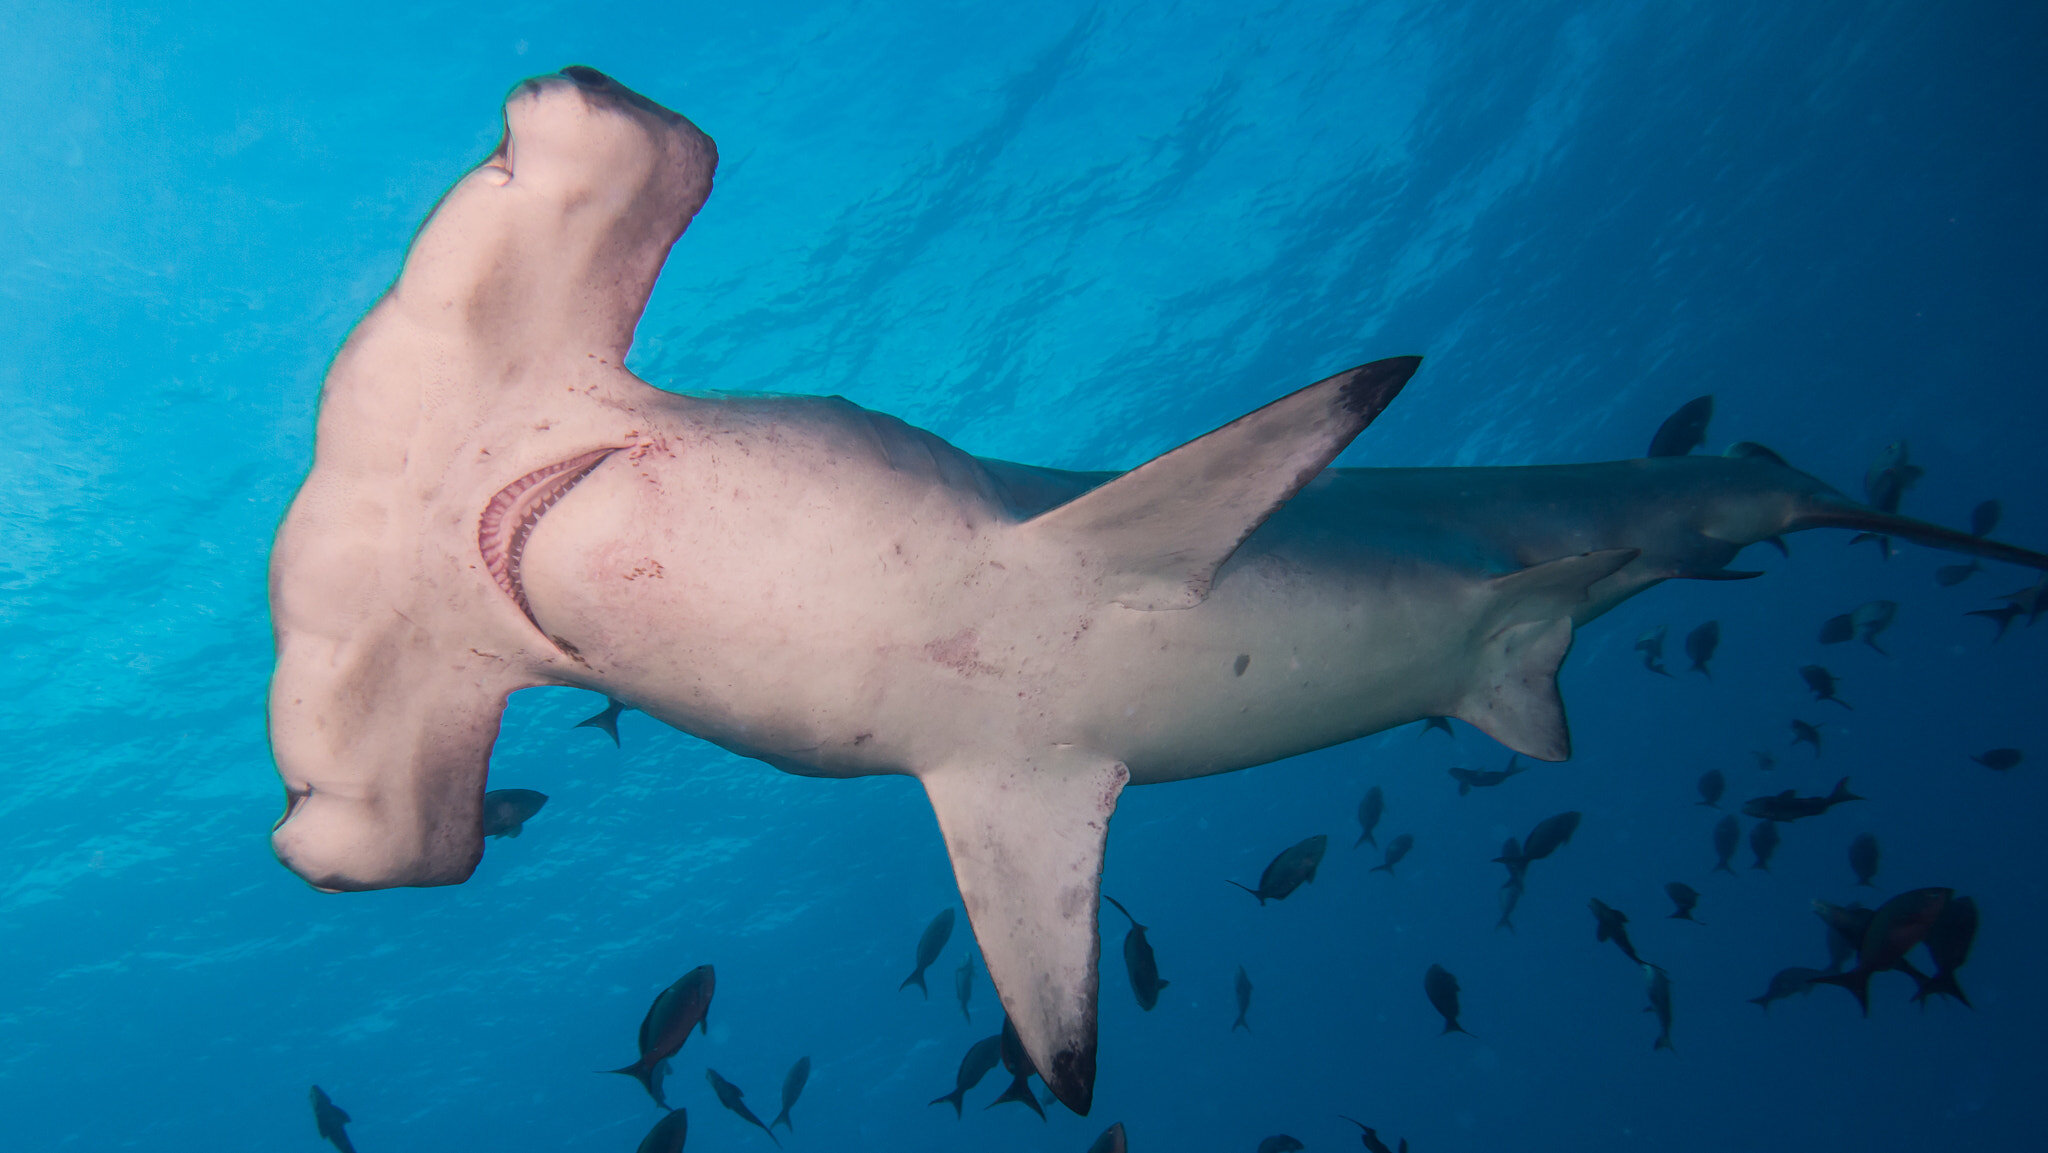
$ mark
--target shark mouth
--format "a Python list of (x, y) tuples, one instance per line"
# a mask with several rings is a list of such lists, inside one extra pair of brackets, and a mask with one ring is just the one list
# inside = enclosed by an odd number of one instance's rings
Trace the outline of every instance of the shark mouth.
[(520, 580), (520, 564), (528, 537), (545, 513), (618, 448), (608, 446), (536, 469), (501, 489), (488, 503), (479, 521), (478, 542), (483, 561), (495, 581), (534, 626), (539, 629)]

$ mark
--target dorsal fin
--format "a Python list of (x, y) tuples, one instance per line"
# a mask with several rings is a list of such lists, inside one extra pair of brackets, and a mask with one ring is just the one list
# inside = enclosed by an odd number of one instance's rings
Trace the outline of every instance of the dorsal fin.
[(1109, 598), (1132, 609), (1190, 608), (1205, 599), (1215, 571), (1259, 525), (1329, 464), (1391, 401), (1419, 366), (1420, 357), (1399, 357), (1369, 363), (1313, 384), (1161, 456), (1025, 523), (1022, 530), (1040, 536), (1052, 547), (1076, 551), (1088, 565), (1100, 564)]

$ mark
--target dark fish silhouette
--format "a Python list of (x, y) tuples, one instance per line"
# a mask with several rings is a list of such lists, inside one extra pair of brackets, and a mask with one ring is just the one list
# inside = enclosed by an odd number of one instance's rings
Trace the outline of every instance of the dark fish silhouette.
[(1899, 606), (1897, 602), (1886, 600), (1876, 600), (1859, 605), (1851, 614), (1853, 626), (1859, 638), (1867, 645), (1882, 655), (1889, 655), (1876, 641), (1895, 621)]
[(1404, 833), (1395, 837), (1385, 850), (1383, 862), (1379, 865), (1373, 867), (1370, 871), (1385, 871), (1392, 875), (1395, 867), (1412, 849), (1415, 840), (1411, 834)]
[(1580, 823), (1582, 815), (1579, 811), (1568, 811), (1545, 819), (1537, 824), (1522, 844), (1521, 858), (1525, 863), (1546, 858), (1570, 841)]
[(1529, 861), (1522, 855), (1523, 851), (1518, 838), (1510, 837), (1503, 842), (1501, 855), (1494, 858), (1494, 862), (1504, 864), (1510, 876), (1505, 884), (1521, 884), (1525, 879), (1528, 868)]
[(1996, 529), (2002, 517), (2002, 503), (1994, 498), (1980, 503), (1972, 510), (1970, 534), (1978, 538), (1986, 537)]
[(2023, 759), (2022, 751), (2015, 748), (1996, 748), (1977, 755), (1972, 755), (1970, 759), (1984, 767), (1999, 771), (2007, 771), (2017, 766)]
[(1757, 767), (1761, 771), (1770, 771), (1774, 769), (1777, 762), (1774, 755), (1764, 750), (1751, 750)]
[(810, 1075), (811, 1063), (809, 1056), (804, 1056), (794, 1063), (786, 1074), (782, 1087), (782, 1105), (777, 1117), (767, 1125), (770, 1132), (778, 1123), (793, 1133), (793, 1126), (790, 1120), (790, 1110), (800, 1097)]
[(1800, 676), (1819, 701), (1834, 702), (1848, 710), (1854, 707), (1835, 694), (1840, 680), (1823, 666), (1807, 665), (1799, 669)]
[(1453, 767), (1448, 770), (1449, 775), (1458, 782), (1459, 796), (1468, 795), (1473, 788), (1498, 786), (1513, 776), (1525, 772), (1526, 768), (1519, 765), (1518, 755), (1511, 754), (1510, 760), (1503, 770), (1481, 770)]
[(1900, 894), (1883, 903), (1873, 914), (1860, 943), (1854, 969), (1817, 978), (1815, 982), (1838, 985), (1852, 992), (1867, 1017), (1869, 1008), (1868, 987), (1871, 977), (1876, 973), (1894, 969), (1913, 972), (1905, 960), (1906, 954), (1926, 937), (1953, 895), (1953, 890), (1945, 887), (1929, 887)]
[(1596, 942), (1613, 940), (1624, 955), (1632, 962), (1638, 965), (1644, 964), (1631, 943), (1626, 928), (1629, 919), (1624, 913), (1609, 906), (1597, 898), (1589, 899), (1589, 907), (1596, 920)]
[(1301, 886), (1313, 880), (1327, 846), (1327, 836), (1319, 834), (1304, 840), (1283, 851), (1271, 861), (1263, 872), (1257, 890), (1232, 881), (1228, 882), (1252, 894), (1262, 906), (1267, 900), (1283, 900)]
[(1873, 834), (1867, 832), (1858, 835), (1851, 843), (1848, 850), (1848, 860), (1860, 886), (1871, 886), (1873, 878), (1879, 868), (1881, 853), (1879, 842)]
[(1299, 1140), (1287, 1134), (1277, 1134), (1262, 1139), (1256, 1149), (1256, 1153), (1295, 1153), (1306, 1148)]
[(1695, 803), (1706, 807), (1719, 808), (1719, 801), (1725, 792), (1726, 782), (1725, 776), (1719, 769), (1710, 769), (1698, 778), (1697, 787), (1702, 800)]
[(617, 724), (619, 717), (629, 706), (615, 698), (607, 696), (607, 703), (605, 708), (597, 714), (576, 723), (573, 727), (595, 727), (607, 735), (615, 742), (615, 747), (621, 745)]
[(1821, 753), (1821, 736), (1817, 725), (1808, 723), (1794, 718), (1790, 723), (1793, 734), (1792, 744), (1806, 743), (1812, 745), (1816, 759)]
[(712, 1069), (706, 1068), (706, 1078), (721, 1105), (748, 1123), (762, 1129), (779, 1148), (779, 1140), (775, 1138), (771, 1130), (759, 1120), (744, 1103), (742, 1090)]
[(1698, 626), (1687, 635), (1685, 642), (1685, 650), (1691, 662), (1690, 670), (1711, 677), (1709, 663), (1717, 650), (1720, 639), (1720, 626), (1717, 620), (1711, 620)]
[(1358, 840), (1354, 845), (1354, 849), (1369, 842), (1377, 847), (1375, 830), (1384, 813), (1385, 805), (1382, 789), (1378, 786), (1374, 786), (1367, 791), (1359, 805), (1357, 815), (1362, 832)]
[(1432, 964), (1426, 972), (1423, 984), (1425, 993), (1432, 1006), (1445, 1019), (1444, 1033), (1456, 1032), (1469, 1034), (1458, 1021), (1460, 1010), (1460, 986), (1455, 976), (1438, 964)]
[(524, 789), (505, 789), (486, 792), (483, 799), (483, 832), (486, 837), (518, 837), (523, 829), (523, 823), (532, 817), (546, 804), (548, 797), (540, 792)]
[(1769, 1004), (1795, 995), (1806, 995), (1811, 993), (1814, 981), (1819, 977), (1827, 975), (1825, 971), (1802, 967), (1789, 967), (1780, 970), (1772, 976), (1764, 993), (1748, 1000), (1768, 1013)]
[(1818, 641), (1822, 644), (1836, 644), (1846, 642), (1854, 638), (1856, 630), (1853, 613), (1844, 613), (1830, 618), (1824, 622), (1818, 634)]
[(1136, 920), (1121, 903), (1104, 894), (1103, 898), (1131, 921), (1131, 927), (1124, 940), (1123, 953), (1131, 986), (1139, 1007), (1146, 1012), (1152, 1010), (1157, 1004), (1159, 992), (1168, 986), (1169, 982), (1160, 978), (1153, 950), (1145, 935), (1148, 928)]
[(1993, 641), (2001, 640), (2013, 619), (2017, 617), (2022, 610), (2018, 605), (2008, 604), (1995, 609), (1971, 610), (1964, 615), (1984, 617), (1993, 621), (1997, 626)]
[(1660, 1033), (1653, 1043), (1653, 1050), (1673, 1050), (1671, 1038), (1672, 1016), (1672, 990), (1668, 973), (1660, 967), (1649, 963), (1641, 963), (1640, 966), (1645, 976), (1649, 1011), (1654, 1013), (1660, 1027)]
[(694, 1028), (708, 1033), (708, 1009), (715, 992), (715, 975), (712, 965), (703, 965), (691, 970), (656, 997), (643, 1020), (638, 1034), (639, 1058), (629, 1066), (608, 1071), (633, 1077), (640, 1081), (658, 1105), (668, 1109), (662, 1090), (662, 1081), (667, 1069), (665, 1062), (682, 1048)]
[(1761, 820), (1752, 828), (1749, 838), (1749, 843), (1754, 856), (1753, 869), (1768, 871), (1771, 859), (1782, 841), (1777, 822), (1769, 820)]
[(1941, 587), (1953, 587), (1965, 581), (1983, 568), (1980, 562), (1973, 560), (1967, 563), (1940, 566), (1936, 571), (1936, 582)]
[(956, 1074), (956, 1088), (951, 1092), (933, 1100), (928, 1104), (951, 1103), (956, 1110), (956, 1116), (962, 1115), (964, 1094), (975, 1086), (1000, 1062), (1003, 1035), (996, 1034), (978, 1041), (967, 1050), (958, 1067)]
[(1456, 737), (1448, 716), (1427, 716), (1422, 720), (1423, 728), (1420, 735), (1425, 735), (1431, 731), (1441, 731), (1447, 736)]
[(1250, 1031), (1246, 1016), (1251, 1000), (1253, 986), (1244, 968), (1240, 964), (1235, 977), (1234, 986), (1237, 1009), (1237, 1016), (1231, 1030), (1233, 1032), (1240, 1028)]
[(1026, 1104), (1044, 1120), (1046, 1116), (1042, 1106), (1030, 1087), (1029, 1079), (1037, 1072), (1012, 1024), (1006, 1016), (1000, 1040), (1000, 1056), (1002, 1063), (1013, 1079), (1011, 1085), (985, 1108), (992, 1108), (1005, 1102), (1016, 1101)]
[(2043, 612), (2048, 612), (2048, 576), (2037, 583), (1999, 598), (2006, 602), (2007, 607), (2027, 615), (2027, 622), (2030, 627)]
[(955, 910), (950, 905), (932, 919), (921, 934), (916, 949), (915, 969), (899, 986), (899, 991), (914, 984), (918, 987), (928, 1001), (929, 993), (925, 978), (925, 970), (936, 960), (950, 937), (955, 921)]
[[(1347, 1116), (1340, 1115), (1340, 1119), (1346, 1120), (1355, 1125), (1361, 1130), (1361, 1138), (1363, 1146), (1370, 1153), (1396, 1153), (1396, 1150), (1389, 1147), (1379, 1138), (1376, 1129)], [(1404, 1137), (1399, 1144), (1399, 1151), (1406, 1153), (1408, 1146)]]
[(1731, 814), (1722, 818), (1713, 831), (1713, 844), (1718, 859), (1713, 869), (1734, 874), (1730, 861), (1739, 844), (1740, 834), (1740, 825), (1736, 817)]
[(1974, 898), (1955, 897), (1945, 905), (1927, 932), (1924, 942), (1937, 968), (1932, 977), (1920, 981), (1913, 1000), (1923, 1002), (1931, 995), (1951, 996), (1966, 1007), (1973, 1007), (1955, 980), (1954, 971), (1966, 962), (1978, 928), (1979, 913)]
[(1838, 972), (1855, 956), (1874, 916), (1874, 911), (1858, 903), (1845, 906), (1837, 906), (1827, 902), (1816, 900), (1811, 905), (1826, 927), (1826, 942), (1829, 954), (1829, 972)]
[(1664, 664), (1663, 651), (1668, 626), (1659, 626), (1656, 630), (1640, 634), (1634, 646), (1635, 650), (1643, 654), (1643, 666), (1651, 672), (1666, 676), (1670, 675)]
[(1496, 929), (1505, 928), (1512, 932), (1516, 931), (1511, 919), (1514, 912), (1525, 891), (1525, 885), (1521, 874), (1516, 874), (1501, 886), (1499, 893), (1500, 916), (1496, 924)]
[[(1880, 512), (1891, 515), (1898, 512), (1904, 493), (1924, 475), (1924, 470), (1910, 463), (1907, 441), (1901, 440), (1888, 445), (1873, 462), (1867, 471), (1864, 482), (1867, 503)], [(1875, 532), (1861, 532), (1852, 537), (1851, 544), (1868, 539), (1876, 542), (1885, 558), (1889, 559), (1893, 551), (1889, 537)]]
[(1699, 923), (1692, 914), (1700, 898), (1699, 892), (1683, 882), (1672, 881), (1663, 886), (1674, 905), (1674, 911), (1668, 915), (1668, 919), (1683, 919)]
[(1713, 413), (1713, 396), (1709, 394), (1694, 399), (1683, 405), (1664, 421), (1654, 434), (1646, 455), (1651, 457), (1686, 456), (1704, 444), (1706, 430)]
[(333, 1144), (340, 1153), (356, 1153), (344, 1127), (353, 1120), (349, 1114), (334, 1104), (327, 1094), (315, 1084), (310, 1090), (310, 1098), (318, 1135)]
[(1791, 788), (1774, 795), (1757, 797), (1744, 803), (1742, 810), (1744, 815), (1770, 822), (1787, 822), (1823, 814), (1837, 804), (1866, 799), (1848, 791), (1848, 776), (1839, 780), (1830, 794), (1824, 796), (1798, 797)]
[(972, 993), (974, 967), (973, 962), (973, 954), (971, 950), (963, 956), (960, 967), (955, 971), (954, 980), (955, 993), (964, 1019), (972, 1020), (969, 1005)]
[(669, 1112), (652, 1127), (637, 1148), (636, 1153), (682, 1153), (687, 1135), (688, 1118), (685, 1110), (678, 1108)]
[(1098, 1137), (1090, 1146), (1087, 1153), (1127, 1153), (1128, 1147), (1126, 1135), (1122, 1122), (1114, 1123)]

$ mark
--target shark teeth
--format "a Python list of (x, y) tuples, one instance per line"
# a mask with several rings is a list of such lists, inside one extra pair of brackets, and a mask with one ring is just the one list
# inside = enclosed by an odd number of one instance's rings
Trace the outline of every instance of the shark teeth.
[(520, 582), (520, 563), (529, 534), (548, 510), (618, 448), (606, 446), (529, 472), (501, 489), (490, 500), (480, 517), (478, 536), (479, 551), (493, 579), (535, 627), (539, 628)]

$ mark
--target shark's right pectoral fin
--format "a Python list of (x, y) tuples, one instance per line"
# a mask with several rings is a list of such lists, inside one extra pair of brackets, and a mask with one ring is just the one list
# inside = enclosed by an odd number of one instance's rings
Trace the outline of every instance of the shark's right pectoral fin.
[(1420, 365), (1420, 357), (1397, 357), (1366, 364), (1315, 383), (1166, 453), (1027, 522), (1022, 528), (1050, 548), (1071, 553), (1083, 565), (1098, 566), (1109, 598), (1126, 607), (1149, 610), (1189, 608), (1205, 599), (1215, 572), (1254, 530), (1329, 464), (1386, 407)]
[(1085, 1115), (1091, 1106), (1095, 1070), (1099, 943), (1097, 924), (1100, 877), (1108, 820), (1129, 774), (1122, 763), (1075, 750), (1054, 748), (1014, 759), (947, 765), (920, 774), (945, 839), (964, 906), (991, 979), (1025, 1049), (1050, 1090), (1073, 1111)]
[(1454, 714), (1517, 753), (1546, 761), (1562, 761), (1570, 756), (1570, 735), (1555, 677), (1573, 639), (1573, 610), (1588, 599), (1588, 589), (1635, 560), (1640, 550), (1622, 549), (1585, 553), (1537, 565), (1488, 581), (1493, 609), (1482, 618), (1474, 680)]

